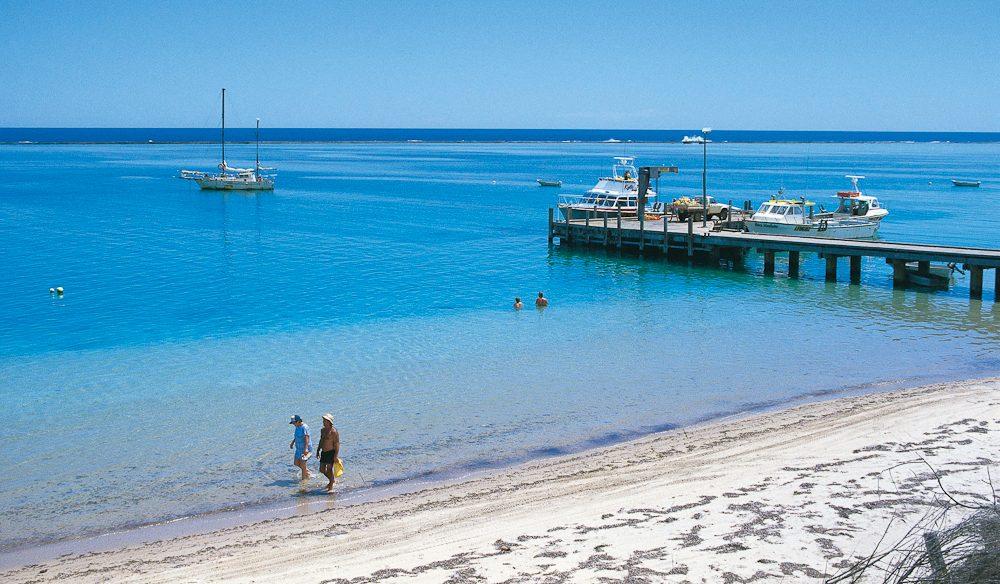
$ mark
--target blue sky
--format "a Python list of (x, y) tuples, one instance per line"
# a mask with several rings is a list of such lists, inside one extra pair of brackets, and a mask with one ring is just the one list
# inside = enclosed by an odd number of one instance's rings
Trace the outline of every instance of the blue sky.
[(1000, 131), (1000, 5), (995, 2), (564, 2), (381, 2), (272, 3), (182, 2), (0, 2), (0, 126), (212, 127), (217, 124), (219, 87), (228, 88), (230, 124), (249, 127), (259, 115), (271, 127), (679, 128), (885, 130)]

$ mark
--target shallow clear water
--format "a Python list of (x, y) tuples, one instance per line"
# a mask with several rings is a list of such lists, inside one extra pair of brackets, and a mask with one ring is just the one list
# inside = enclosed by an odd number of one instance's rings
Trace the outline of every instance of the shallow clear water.
[[(290, 497), (297, 491), (290, 463), (288, 415), (300, 412), (317, 431), (320, 413), (332, 410), (344, 437), (345, 489), (383, 483), (438, 470), (475, 468), (618, 440), (643, 432), (802, 398), (1000, 372), (1000, 310), (992, 301), (992, 277), (983, 302), (969, 302), (966, 277), (949, 292), (894, 291), (886, 265), (866, 259), (863, 287), (824, 283), (819, 259), (806, 258), (803, 280), (762, 277), (759, 256), (733, 271), (546, 245), (546, 212), (557, 194), (588, 189), (623, 146), (601, 144), (293, 144), (265, 146), (265, 160), (281, 168), (277, 192), (254, 195), (208, 193), (174, 177), (179, 168), (211, 168), (217, 151), (209, 145), (0, 146), (0, 496), (0, 548)], [(821, 201), (848, 185), (842, 175), (856, 172), (891, 211), (881, 238), (1000, 248), (995, 219), (1000, 213), (1000, 144), (716, 144), (710, 148), (710, 190), (723, 199), (760, 201), (779, 187)], [(628, 146), (640, 163), (680, 165), (681, 175), (661, 180), (660, 190), (671, 196), (700, 191), (700, 148), (646, 144)], [(553, 300), (546, 312), (509, 310), (514, 295), (530, 300), (539, 289)], [(231, 162), (252, 160), (252, 146), (232, 145)], [(954, 189), (950, 178), (983, 179), (981, 189)], [(537, 188), (535, 177), (562, 178), (563, 190)], [(49, 297), (51, 286), (64, 286), (64, 298)]]

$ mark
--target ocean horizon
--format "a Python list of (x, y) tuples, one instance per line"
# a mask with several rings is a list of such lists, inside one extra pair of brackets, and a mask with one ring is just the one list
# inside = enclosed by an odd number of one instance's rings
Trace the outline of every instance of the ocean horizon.
[[(261, 127), (260, 141), (272, 143), (404, 142), (460, 143), (553, 142), (596, 142), (671, 143), (678, 142), (685, 136), (700, 134), (700, 129), (666, 129), (662, 130), (618, 129), (501, 129), (479, 128), (458, 129), (438, 128), (277, 128)], [(878, 131), (841, 131), (735, 130), (716, 129), (712, 131), (711, 140), (715, 142), (748, 143), (992, 143), (1000, 142), (1000, 132)], [(0, 144), (67, 144), (210, 143), (219, 141), (219, 128), (62, 128), (0, 127)], [(226, 127), (227, 142), (254, 142), (256, 129), (252, 128)]]

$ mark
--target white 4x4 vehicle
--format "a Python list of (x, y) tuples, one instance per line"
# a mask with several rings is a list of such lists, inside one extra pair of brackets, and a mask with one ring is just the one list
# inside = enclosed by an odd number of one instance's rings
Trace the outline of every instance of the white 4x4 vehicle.
[[(671, 204), (672, 209), (680, 221), (685, 221), (690, 217), (694, 220), (700, 220), (703, 210), (703, 204), (701, 196), (691, 197), (685, 196), (674, 200)], [(716, 201), (713, 196), (707, 196), (707, 214), (709, 220), (718, 219), (724, 221), (731, 215), (732, 210), (730, 205)]]

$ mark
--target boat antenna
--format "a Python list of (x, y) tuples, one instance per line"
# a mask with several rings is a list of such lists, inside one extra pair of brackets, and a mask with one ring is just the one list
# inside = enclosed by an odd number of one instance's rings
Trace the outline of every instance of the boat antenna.
[(221, 132), (222, 154), (222, 161), (224, 167), (225, 165), (225, 92), (225, 88), (222, 88), (222, 123)]

